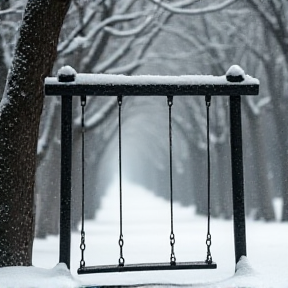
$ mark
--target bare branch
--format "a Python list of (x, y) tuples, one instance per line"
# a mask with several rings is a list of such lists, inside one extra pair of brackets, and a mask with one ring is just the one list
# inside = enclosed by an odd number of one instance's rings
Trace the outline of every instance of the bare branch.
[(133, 36), (140, 33), (140, 32), (144, 30), (144, 28), (148, 26), (152, 21), (153, 19), (152, 17), (148, 17), (144, 23), (139, 25), (139, 26), (129, 30), (121, 31), (108, 26), (104, 28), (105, 32), (107, 32), (113, 36), (120, 37), (126, 37)]
[(14, 14), (23, 14), (23, 7), (19, 4), (21, 3), (18, 3), (12, 7), (8, 9), (2, 10), (0, 10), (0, 16), (4, 16)]
[(133, 71), (142, 65), (146, 62), (144, 59), (137, 59), (132, 62), (126, 65), (120, 66), (122, 67), (118, 67), (112, 68), (107, 70), (107, 73), (116, 74), (131, 74), (131, 71)]
[(125, 55), (128, 50), (130, 49), (131, 45), (134, 40), (134, 38), (132, 38), (128, 40), (122, 45), (105, 61), (96, 66), (97, 67), (93, 69), (93, 73), (102, 73), (104, 72), (112, 66), (118, 60), (124, 55)]
[(58, 44), (58, 54), (63, 53), (64, 53), (64, 50), (67, 49), (75, 37), (81, 34), (81, 30), (82, 32), (84, 28), (85, 28), (91, 23), (94, 18), (94, 17), (97, 12), (98, 11), (92, 11), (94, 12), (90, 13), (84, 21), (84, 22), (83, 26), (77, 26), (70, 34), (66, 41), (62, 42), (59, 46)]
[(231, 5), (237, 1), (239, 0), (228, 0), (220, 4), (217, 4), (209, 6), (205, 8), (191, 9), (184, 9), (173, 6), (166, 3), (161, 2), (161, 0), (148, 0), (151, 1), (157, 5), (158, 5), (164, 9), (174, 14), (194, 15), (198, 15), (206, 13), (210, 13), (218, 11), (223, 9)]

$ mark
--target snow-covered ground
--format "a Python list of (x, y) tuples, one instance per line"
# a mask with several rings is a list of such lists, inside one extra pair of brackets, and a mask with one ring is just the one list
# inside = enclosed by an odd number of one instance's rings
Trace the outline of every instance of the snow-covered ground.
[[(212, 219), (211, 227), (212, 237), (212, 244), (211, 248), (213, 259), (219, 265), (216, 270), (155, 271), (151, 272), (139, 272), (85, 275), (77, 276), (77, 270), (80, 258), (80, 234), (75, 232), (72, 236), (72, 256), (71, 270), (73, 279), (63, 264), (58, 265), (58, 237), (49, 237), (45, 240), (35, 239), (33, 263), (36, 268), (6, 268), (0, 269), (0, 288), (37, 288), (61, 288), (76, 287), (80, 285), (107, 285), (159, 283), (170, 284), (189, 284), (193, 287), (217, 287), (221, 288), (234, 287), (261, 287), (288, 288), (288, 256), (287, 223), (270, 223), (247, 221), (247, 239), (248, 259), (244, 258), (239, 264), (235, 275), (233, 232), (233, 222), (229, 221)], [(124, 182), (123, 189), (124, 252), (125, 263), (169, 262), (170, 256), (170, 245), (169, 241), (170, 227), (170, 207), (168, 202), (156, 196), (141, 187)], [(105, 264), (117, 264), (119, 255), (118, 239), (119, 235), (119, 211), (117, 182), (114, 182), (102, 201), (100, 210), (95, 221), (86, 221), (86, 250), (85, 254), (86, 266)], [(207, 219), (195, 215), (193, 207), (183, 207), (175, 202), (174, 209), (174, 231), (176, 235), (175, 253), (178, 261), (205, 261), (206, 253), (205, 239), (206, 235)]]

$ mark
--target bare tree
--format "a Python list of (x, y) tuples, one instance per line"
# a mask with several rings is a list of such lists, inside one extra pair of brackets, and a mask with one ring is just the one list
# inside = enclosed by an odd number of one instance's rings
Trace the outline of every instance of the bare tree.
[(0, 224), (1, 235), (0, 246), (0, 266), (23, 265), (32, 265), (32, 249), (34, 232), (34, 217), (33, 213), (34, 203), (34, 181), (36, 165), (36, 152), (40, 117), (44, 100), (43, 85), (45, 77), (49, 75), (57, 54), (57, 46), (60, 29), (71, 1), (62, 1), (28, 0), (10, 73), (8, 79), (6, 93), (1, 101), (0, 120), (0, 132), (1, 136), (0, 143)]
[[(283, 176), (280, 178), (282, 189), (283, 208), (282, 221), (288, 221), (288, 187), (287, 174), (286, 172), (288, 168), (287, 156), (287, 152), (283, 153), (283, 151), (287, 151), (287, 138), (288, 130), (286, 129), (288, 120), (286, 111), (287, 103), (284, 86), (286, 87), (285, 81), (283, 81), (283, 75), (287, 82), (288, 57), (287, 48), (288, 33), (287, 10), (287, 2), (279, 0), (273, 0), (265, 2), (260, 2), (253, 0), (248, 0), (248, 4), (257, 14), (261, 20), (265, 28), (267, 34), (265, 38), (268, 44), (272, 48), (270, 51), (270, 57), (262, 57), (264, 64), (264, 68), (269, 78), (267, 79), (269, 84), (268, 88), (273, 101), (270, 102), (273, 106), (273, 113), (275, 121), (275, 125), (279, 142), (279, 151), (276, 152), (284, 156), (280, 163), (281, 167), (278, 172)], [(278, 52), (275, 56), (275, 44), (277, 45)], [(283, 65), (284, 62), (285, 68)]]

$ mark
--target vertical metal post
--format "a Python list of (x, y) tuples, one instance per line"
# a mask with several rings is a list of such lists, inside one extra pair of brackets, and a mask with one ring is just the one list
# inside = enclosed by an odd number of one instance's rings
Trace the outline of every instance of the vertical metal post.
[(65, 263), (70, 270), (70, 257), (71, 235), (71, 168), (72, 146), (72, 95), (65, 95), (61, 97), (62, 101), (61, 114), (61, 183), (60, 194), (61, 192), (60, 207), (60, 255), (59, 262)]
[(244, 190), (243, 162), (242, 141), (242, 132), (241, 109), (241, 96), (230, 96), (230, 127), (231, 147), (232, 181), (233, 204), (234, 226), (235, 257), (236, 265), (241, 256), (246, 256), (246, 240), (245, 217)]

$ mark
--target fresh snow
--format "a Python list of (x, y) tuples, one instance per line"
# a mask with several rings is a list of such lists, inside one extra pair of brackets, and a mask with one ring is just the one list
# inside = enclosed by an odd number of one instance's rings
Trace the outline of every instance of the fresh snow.
[(57, 75), (57, 79), (59, 82), (59, 76), (61, 75), (70, 76), (74, 75), (75, 77), (77, 73), (75, 69), (68, 65), (61, 67), (58, 71)]
[(233, 65), (227, 70), (226, 74), (226, 78), (228, 76), (242, 76), (244, 80), (245, 78), (245, 73), (243, 69), (238, 65)]
[(41, 288), (74, 288), (79, 287), (80, 283), (72, 277), (70, 273), (65, 264), (61, 263), (51, 269), (47, 269), (31, 267), (26, 267), (0, 268), (0, 287), (3, 288)]
[[(45, 240), (36, 239), (34, 245), (33, 263), (37, 268), (32, 267), (28, 268), (22, 267), (0, 269), (0, 287), (7, 288), (65, 288), (76, 287), (80, 285), (109, 285), (157, 283), (162, 284), (188, 284), (188, 287), (209, 288), (247, 287), (252, 288), (288, 288), (288, 275), (287, 223), (269, 223), (247, 220), (247, 236), (248, 260), (245, 256), (239, 263), (235, 274), (233, 235), (233, 224), (231, 220), (212, 219), (211, 227), (212, 239), (211, 253), (218, 266), (217, 270), (160, 271), (85, 275), (77, 276), (77, 270), (80, 259), (80, 232), (72, 234), (71, 272), (72, 277), (63, 264), (57, 265), (59, 249), (59, 238), (50, 236)], [(123, 182), (123, 213), (124, 255), (126, 263), (165, 262), (169, 261), (170, 253), (169, 235), (170, 231), (170, 209), (169, 202), (156, 196), (142, 187), (129, 183)], [(118, 182), (115, 181), (102, 199), (101, 208), (97, 215), (96, 220), (86, 221), (86, 265), (114, 264), (118, 263), (119, 251), (118, 243), (119, 233), (119, 199)], [(206, 250), (205, 243), (207, 218), (195, 215), (194, 207), (184, 207), (175, 202), (174, 209), (175, 218), (174, 229), (176, 236), (175, 252), (178, 261), (200, 261), (206, 258)], [(280, 201), (276, 201), (276, 207), (280, 207)]]
[[(111, 86), (120, 84), (125, 85), (192, 85), (231, 85), (231, 82), (227, 81), (226, 75), (221, 76), (203, 75), (193, 75), (171, 76), (149, 75), (141, 75), (129, 76), (125, 75), (103, 74), (84, 74), (78, 73), (76, 77), (75, 81), (66, 83), (59, 83), (57, 78), (53, 77), (49, 77), (45, 79), (45, 84), (73, 85), (77, 84), (94, 85), (111, 85)], [(240, 83), (232, 83), (235, 85), (259, 85), (259, 80), (248, 75), (244, 75), (244, 80)], [(63, 69), (65, 68), (64, 72), (66, 72), (66, 68), (70, 73), (71, 71), (66, 66), (58, 71), (58, 76), (63, 73)], [(231, 72), (235, 72), (234, 70)]]

